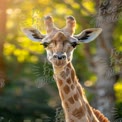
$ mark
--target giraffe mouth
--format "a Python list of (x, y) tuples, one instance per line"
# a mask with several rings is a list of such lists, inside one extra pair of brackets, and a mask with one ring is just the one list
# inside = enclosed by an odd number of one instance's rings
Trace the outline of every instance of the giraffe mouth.
[(64, 66), (66, 63), (66, 61), (62, 60), (56, 60), (52, 63), (54, 63), (54, 65), (60, 67), (60, 66)]

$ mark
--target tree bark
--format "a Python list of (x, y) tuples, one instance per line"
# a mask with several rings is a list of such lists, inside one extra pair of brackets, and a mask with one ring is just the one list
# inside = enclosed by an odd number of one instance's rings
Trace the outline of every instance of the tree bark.
[(103, 2), (102, 2), (100, 6), (98, 11), (99, 11), (98, 15), (96, 19), (96, 23), (97, 27), (101, 27), (103, 30), (102, 34), (101, 34), (100, 38), (97, 39), (97, 53), (95, 57), (94, 56), (95, 70), (97, 75), (96, 92), (96, 96), (97, 108), (107, 116), (110, 120), (111, 121), (113, 121), (113, 117), (112, 112), (114, 105), (115, 97), (113, 88), (114, 84), (116, 81), (116, 75), (113, 68), (110, 63), (111, 53), (112, 48), (113, 50), (113, 43), (112, 45), (113, 40), (112, 36), (114, 31), (116, 22), (117, 22), (117, 18), (116, 18), (118, 15), (119, 5), (122, 4), (121, 0), (108, 0)]
[(2, 88), (6, 78), (5, 69), (5, 65), (3, 55), (3, 49), (6, 36), (6, 7), (7, 1), (5, 0), (1, 0), (0, 3), (0, 90)]

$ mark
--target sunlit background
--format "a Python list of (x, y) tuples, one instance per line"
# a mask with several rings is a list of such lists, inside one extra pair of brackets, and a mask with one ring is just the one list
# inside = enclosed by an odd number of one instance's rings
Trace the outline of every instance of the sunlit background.
[[(46, 33), (45, 26), (43, 21), (45, 15), (49, 15), (53, 16), (55, 24), (57, 27), (61, 28), (65, 26), (65, 18), (67, 15), (71, 15), (75, 17), (77, 22), (75, 35), (79, 33), (84, 29), (89, 28), (96, 27), (96, 17), (98, 13), (97, 8), (96, 1), (92, 0), (61, 0), (63, 1), (55, 0), (6, 0), (0, 0), (0, 63), (0, 101), (0, 122), (21, 122), (25, 121), (29, 122), (33, 121), (42, 122), (59, 122), (56, 118), (60, 118), (64, 115), (57, 114), (58, 109), (61, 114), (61, 105), (59, 96), (56, 84), (52, 77), (53, 73), (51, 64), (47, 61), (46, 57), (46, 53), (42, 45), (37, 42), (32, 42), (22, 33), (21, 28), (24, 27), (34, 27), (40, 30), (44, 34)], [(79, 79), (81, 83), (85, 88), (86, 94), (89, 101), (95, 107), (95, 96), (94, 92), (95, 86), (97, 80), (97, 76), (90, 68), (86, 52), (86, 46), (82, 44), (77, 47), (74, 53), (73, 59), (73, 63), (77, 73)], [(122, 118), (122, 81), (119, 77), (114, 86), (115, 98), (116, 96), (115, 102), (116, 106), (113, 109), (113, 115), (117, 116)], [(113, 44), (117, 55), (121, 53), (122, 49), (122, 33), (121, 35), (122, 27), (122, 18), (121, 16), (116, 20), (115, 27), (113, 34)], [(96, 55), (96, 51), (97, 45), (95, 41), (89, 44), (90, 49), (90, 53), (94, 56)], [(120, 65), (115, 66), (115, 72), (119, 73), (120, 69)], [(122, 67), (122, 57), (120, 63)]]

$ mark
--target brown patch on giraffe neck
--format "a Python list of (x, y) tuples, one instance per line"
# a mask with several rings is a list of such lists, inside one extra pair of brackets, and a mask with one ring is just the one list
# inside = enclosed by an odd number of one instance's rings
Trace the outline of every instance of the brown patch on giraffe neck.
[(72, 64), (70, 62), (69, 64), (68, 62), (67, 67), (71, 69), (72, 68)]
[(73, 69), (71, 72), (71, 78), (74, 83), (75, 80), (75, 73)]
[(66, 69), (67, 76), (70, 72), (70, 70), (68, 66)]
[(69, 106), (67, 102), (64, 103), (64, 104), (67, 109), (69, 109)]
[(78, 95), (77, 92), (74, 96), (75, 101), (78, 101)]
[(74, 100), (73, 97), (71, 97), (67, 100), (72, 104), (74, 104)]
[(63, 89), (66, 94), (68, 94), (70, 91), (70, 89), (68, 85), (65, 85)]
[(83, 107), (78, 108), (80, 109), (75, 109), (72, 113), (73, 116), (79, 119), (80, 119), (85, 115)]
[(76, 74), (74, 69), (71, 63), (70, 62), (67, 66), (67, 69), (71, 69), (71, 78), (74, 83), (75, 79)]
[(68, 75), (67, 74), (65, 71), (62, 71), (60, 74), (60, 76), (64, 79), (66, 79)]
[(69, 84), (71, 84), (71, 79), (69, 78), (71, 77), (67, 78), (66, 82)]
[(71, 119), (70, 122), (75, 122), (75, 121)]
[(72, 70), (70, 66), (69, 68), (70, 63), (69, 62), (66, 66), (59, 68), (55, 66), (54, 67), (54, 74), (56, 77), (60, 76), (61, 78), (65, 80), (66, 79), (70, 76), (71, 76), (71, 70)]
[(61, 79), (57, 79), (58, 82), (61, 87), (63, 85), (63, 81)]
[(75, 88), (73, 84), (71, 86), (72, 91), (73, 90), (75, 89)]

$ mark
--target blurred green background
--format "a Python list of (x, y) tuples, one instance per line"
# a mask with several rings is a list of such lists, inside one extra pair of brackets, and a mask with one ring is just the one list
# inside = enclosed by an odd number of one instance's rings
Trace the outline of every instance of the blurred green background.
[[(43, 33), (46, 34), (45, 26), (43, 21), (45, 15), (49, 15), (53, 16), (55, 23), (57, 27), (61, 28), (65, 26), (65, 17), (68, 15), (73, 15), (76, 19), (77, 23), (76, 28), (76, 34), (80, 33), (84, 29), (89, 28), (96, 27), (96, 16), (98, 12), (97, 9), (98, 8), (96, 0), (61, 0), (63, 1), (55, 0), (51, 1), (51, 0), (13, 0), (0, 0), (0, 49), (0, 80), (0, 122), (21, 122), (25, 121), (49, 122), (58, 122), (60, 121), (55, 119), (62, 118), (61, 109), (61, 105), (57, 87), (54, 80), (52, 76), (53, 72), (51, 64), (47, 61), (46, 57), (46, 53), (42, 45), (38, 44), (40, 43), (30, 41), (21, 31), (21, 27), (30, 27), (32, 26), (38, 29)], [(96, 104), (92, 101), (94, 101), (95, 94), (90, 91), (94, 90), (97, 79), (97, 75), (90, 70), (89, 63), (87, 59), (85, 51), (86, 47), (84, 44), (80, 44), (74, 53), (73, 62), (75, 68), (79, 79), (81, 83), (86, 89), (86, 94), (88, 99), (91, 104)], [(120, 77), (114, 85), (114, 91), (116, 99), (114, 101), (116, 105), (113, 109), (113, 117), (115, 114), (115, 118), (122, 118), (122, 80)], [(122, 18), (120, 15), (115, 24), (115, 28), (113, 32), (113, 47), (115, 47), (117, 53), (121, 55), (122, 47), (122, 33), (121, 35), (122, 27)], [(97, 46), (96, 41), (89, 44), (91, 54), (95, 56)], [(120, 72), (120, 65), (117, 65), (114, 67), (116, 72)], [(98, 0), (100, 3), (104, 2)], [(120, 64), (122, 65), (122, 61)]]

